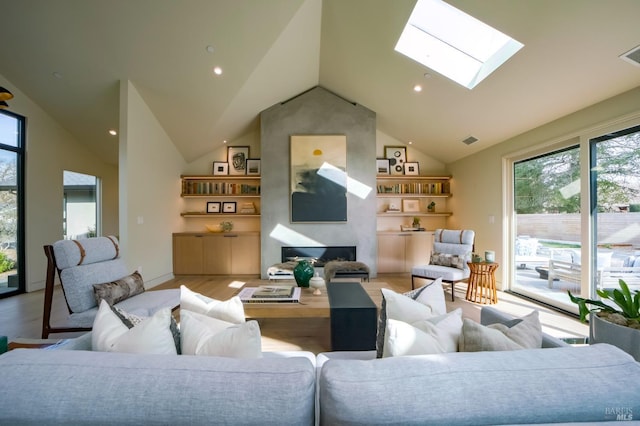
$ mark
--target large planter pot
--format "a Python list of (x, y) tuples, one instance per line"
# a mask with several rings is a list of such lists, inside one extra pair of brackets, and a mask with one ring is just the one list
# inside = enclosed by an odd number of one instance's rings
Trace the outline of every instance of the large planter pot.
[(595, 314), (591, 314), (590, 319), (590, 331), (589, 344), (603, 343), (607, 343), (615, 346), (619, 348), (633, 356), (635, 360), (640, 362), (640, 330), (615, 324), (602, 319)]

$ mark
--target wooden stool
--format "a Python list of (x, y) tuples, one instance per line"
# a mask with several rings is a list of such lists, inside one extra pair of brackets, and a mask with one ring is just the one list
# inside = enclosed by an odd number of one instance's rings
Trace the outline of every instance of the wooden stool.
[(489, 304), (498, 302), (496, 285), (494, 272), (500, 265), (496, 263), (480, 262), (475, 263), (467, 262), (470, 269), (470, 275), (468, 281), (468, 286), (466, 294), (466, 300), (482, 304), (489, 303)]

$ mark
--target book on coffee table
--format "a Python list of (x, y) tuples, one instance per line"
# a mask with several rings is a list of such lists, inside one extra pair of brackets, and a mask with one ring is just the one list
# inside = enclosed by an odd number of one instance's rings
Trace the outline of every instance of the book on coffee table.
[(243, 303), (299, 303), (301, 291), (299, 287), (287, 286), (260, 286), (258, 287), (246, 287), (242, 289), (238, 295)]

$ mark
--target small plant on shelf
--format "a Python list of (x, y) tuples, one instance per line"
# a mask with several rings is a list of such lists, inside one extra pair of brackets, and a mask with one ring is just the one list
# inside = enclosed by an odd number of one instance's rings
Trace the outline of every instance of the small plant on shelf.
[(224, 221), (220, 223), (220, 228), (221, 228), (223, 232), (230, 232), (233, 228), (233, 222), (231, 221)]
[(419, 228), (421, 222), (419, 217), (413, 217), (412, 227), (417, 228)]
[(433, 201), (429, 203), (427, 207), (427, 211), (432, 212), (436, 211), (435, 210), (436, 203)]

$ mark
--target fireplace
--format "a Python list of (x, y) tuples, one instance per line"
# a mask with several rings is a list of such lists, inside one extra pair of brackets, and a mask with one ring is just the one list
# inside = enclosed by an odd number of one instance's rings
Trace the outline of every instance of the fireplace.
[(328, 246), (324, 247), (320, 246), (310, 247), (293, 247), (283, 246), (281, 249), (281, 262), (286, 262), (307, 259), (316, 267), (323, 267), (328, 262), (333, 260), (342, 261), (356, 261), (356, 246)]

